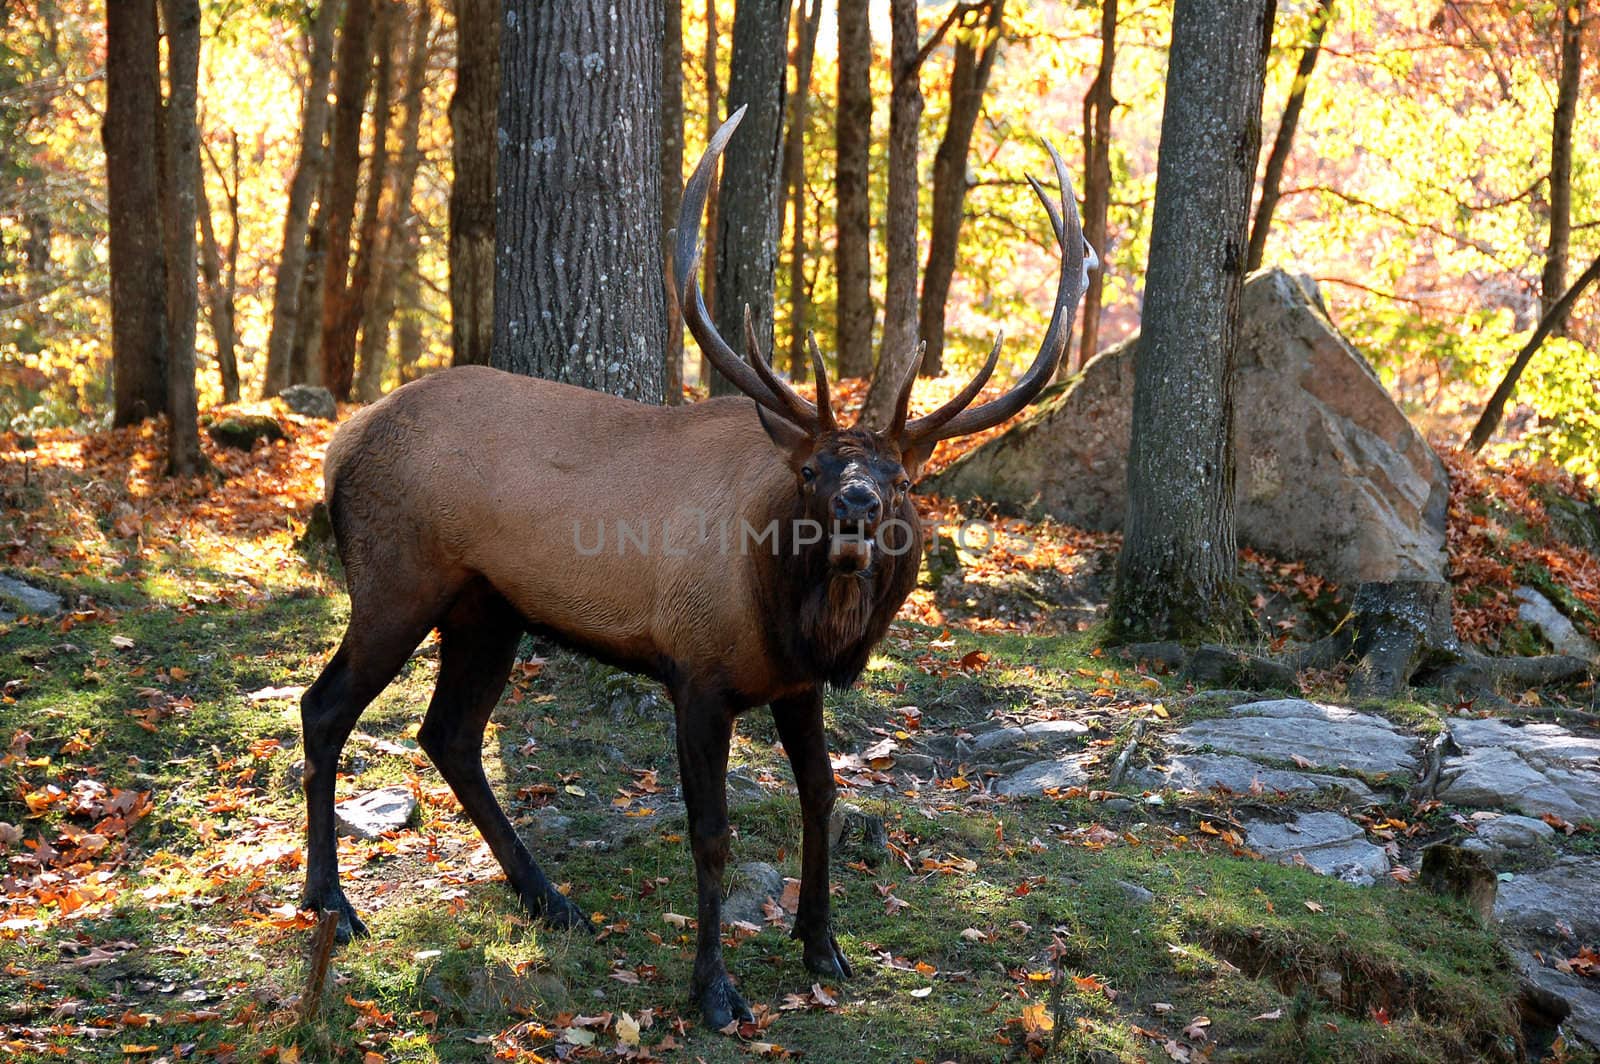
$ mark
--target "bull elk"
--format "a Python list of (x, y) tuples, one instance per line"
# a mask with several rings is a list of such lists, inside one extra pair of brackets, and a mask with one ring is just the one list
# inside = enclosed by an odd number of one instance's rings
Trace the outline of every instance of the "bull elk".
[[(725, 971), (720, 938), (723, 877), (730, 837), (724, 782), (734, 719), (754, 706), (768, 704), (796, 780), (803, 821), (801, 889), (793, 932), (809, 970), (834, 979), (852, 974), (830, 923), (828, 823), (836, 792), (823, 725), (823, 686), (845, 687), (855, 681), (915, 582), (922, 534), (907, 491), (938, 440), (996, 426), (1025, 407), (1053, 377), (1095, 257), (1084, 242), (1063, 161), (1049, 145), (1060, 189), (1060, 210), (1030, 177), (1064, 256), (1053, 313), (1038, 355), (1013, 389), (991, 402), (969, 407), (996, 367), (1000, 339), (971, 383), (934, 412), (907, 418), (918, 359), (910, 359), (891, 425), (879, 431), (837, 423), (815, 342), (816, 403), (797, 395), (760, 357), (746, 311), (748, 362), (738, 356), (710, 322), (697, 282), (701, 215), (717, 160), (743, 114), (742, 107), (715, 134), (685, 188), (672, 276), (688, 325), (712, 364), (745, 395), (664, 408), (483, 367), (459, 367), (409, 384), (357, 414), (339, 430), (325, 456), (326, 497), (349, 590), (351, 619), (338, 650), (302, 699), (308, 843), (303, 906), (338, 913), (340, 941), (367, 931), (338, 883), (333, 787), (340, 751), (359, 716), (433, 629), (439, 630), (437, 683), (418, 737), (530, 911), (555, 927), (589, 927), (585, 914), (553, 886), (509, 823), (483, 773), (480, 748), (487, 720), (506, 684), (521, 635), (528, 630), (664, 684), (675, 706), (677, 751), (697, 883), (698, 943), (691, 991), (712, 1028), (752, 1014)], [(656, 536), (654, 549), (593, 549), (595, 533), (625, 525)]]

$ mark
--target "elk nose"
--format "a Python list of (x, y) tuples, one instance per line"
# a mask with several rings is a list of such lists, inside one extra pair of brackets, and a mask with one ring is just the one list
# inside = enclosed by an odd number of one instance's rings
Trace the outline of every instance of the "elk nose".
[(876, 493), (866, 486), (857, 484), (845, 487), (833, 500), (833, 511), (835, 519), (841, 522), (861, 522), (870, 526), (877, 522), (881, 514), (881, 503)]

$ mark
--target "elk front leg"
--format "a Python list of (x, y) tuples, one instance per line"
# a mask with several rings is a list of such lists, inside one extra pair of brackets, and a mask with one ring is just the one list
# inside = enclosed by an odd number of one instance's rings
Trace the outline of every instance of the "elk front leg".
[(735, 1019), (751, 1021), (754, 1015), (729, 978), (722, 955), (721, 926), (723, 879), (729, 852), (730, 834), (726, 798), (726, 771), (735, 714), (725, 698), (688, 691), (677, 699), (677, 745), (682, 786), (697, 877), (698, 942), (691, 990), (709, 1027), (721, 1029)]
[(796, 781), (802, 815), (802, 867), (797, 916), (791, 937), (802, 941), (804, 965), (815, 974), (832, 978), (848, 978), (854, 973), (831, 930), (829, 847), (829, 822), (835, 801), (836, 789), (823, 726), (823, 705), (820, 691), (814, 690), (803, 695), (774, 702), (771, 707), (778, 732), (791, 764)]

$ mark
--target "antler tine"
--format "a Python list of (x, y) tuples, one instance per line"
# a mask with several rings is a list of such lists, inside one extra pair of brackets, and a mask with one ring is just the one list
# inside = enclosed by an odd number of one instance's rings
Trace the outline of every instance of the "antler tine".
[(686, 324), (711, 364), (742, 392), (785, 420), (794, 420), (794, 412), (727, 343), (712, 325), (697, 279), (701, 257), (700, 238), (705, 202), (718, 159), (747, 109), (742, 106), (723, 123), (713, 136), (684, 189), (673, 253), (673, 283)]
[(925, 436), (935, 432), (967, 407), (989, 381), (997, 365), (1004, 340), (1004, 331), (999, 330), (985, 362), (974, 377), (956, 394), (938, 408), (918, 419), (916, 423), (922, 427), (921, 434)]
[(766, 386), (784, 405), (787, 409), (778, 413), (809, 431), (814, 431), (819, 423), (818, 410), (793, 391), (789, 385), (777, 376), (761, 353), (755, 329), (751, 307), (747, 302), (744, 307), (744, 326), (748, 361)]
[(945, 413), (960, 395), (932, 414), (907, 423), (901, 435), (903, 446), (978, 432), (1004, 421), (1028, 405), (1050, 381), (1066, 347), (1073, 318), (1088, 282), (1088, 271), (1099, 267), (1098, 257), (1084, 239), (1071, 184), (1064, 161), (1048, 139), (1044, 144), (1053, 162), (1060, 191), (1060, 213), (1037, 180), (1028, 179), (1048, 214), (1063, 257), (1056, 301), (1048, 329), (1031, 366), (1012, 389), (1000, 397), (978, 407)]
[(808, 329), (806, 337), (812, 362), (817, 392), (816, 406), (818, 418), (819, 431), (832, 432), (837, 430), (837, 423), (831, 405), (831, 399), (826, 369), (823, 358), (812, 331)]
[(904, 428), (909, 411), (911, 397), (915, 382), (923, 364), (927, 341), (919, 341), (913, 357), (905, 371), (897, 395), (896, 405), (888, 434), (892, 436), (898, 436)]

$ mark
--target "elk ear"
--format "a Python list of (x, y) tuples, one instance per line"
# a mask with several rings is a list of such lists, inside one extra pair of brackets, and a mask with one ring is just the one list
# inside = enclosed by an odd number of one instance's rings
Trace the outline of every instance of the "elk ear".
[(900, 463), (909, 480), (915, 483), (920, 479), (922, 470), (937, 442), (911, 444), (901, 449)]
[(757, 414), (763, 428), (769, 437), (779, 449), (790, 455), (792, 465), (795, 455), (803, 448), (808, 448), (811, 441), (811, 434), (783, 418), (771, 414), (762, 406), (757, 403)]

